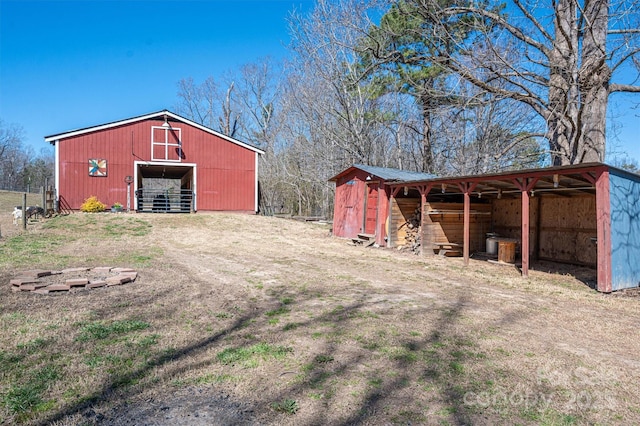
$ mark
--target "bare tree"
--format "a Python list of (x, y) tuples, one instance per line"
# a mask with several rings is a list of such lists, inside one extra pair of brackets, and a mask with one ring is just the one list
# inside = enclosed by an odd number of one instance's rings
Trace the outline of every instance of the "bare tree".
[[(638, 64), (640, 46), (638, 42), (640, 10), (636, 1), (580, 0), (555, 0), (547, 3), (536, 0), (509, 0), (505, 13), (501, 13), (501, 3), (475, 2), (443, 6), (435, 0), (414, 1), (420, 15), (436, 25), (432, 60), (488, 92), (526, 104), (544, 120), (553, 164), (558, 165), (604, 160), (606, 144), (606, 115), (609, 94), (616, 92), (640, 92), (640, 86), (632, 84), (638, 76), (637, 69), (631, 80), (625, 82), (622, 71)], [(462, 49), (453, 54), (437, 47), (445, 40), (455, 41), (455, 36), (445, 31), (452, 21), (469, 23), (473, 35), (462, 43)]]
[(22, 127), (17, 125), (7, 125), (0, 119), (0, 189), (25, 191), (29, 188), (35, 190), (45, 185), (45, 179), (51, 179), (53, 175), (54, 164), (52, 152), (45, 149), (41, 151), (40, 155), (36, 155), (31, 148), (23, 146), (24, 136), (24, 131)]
[(219, 131), (228, 136), (234, 137), (238, 127), (238, 120), (239, 112), (234, 109), (233, 105), (232, 94), (235, 82), (231, 81), (226, 84), (227, 89), (223, 92), (220, 91), (218, 85), (213, 77), (209, 77), (199, 85), (194, 82), (192, 78), (184, 79), (178, 83), (178, 94), (179, 102), (175, 107), (177, 113), (208, 127)]

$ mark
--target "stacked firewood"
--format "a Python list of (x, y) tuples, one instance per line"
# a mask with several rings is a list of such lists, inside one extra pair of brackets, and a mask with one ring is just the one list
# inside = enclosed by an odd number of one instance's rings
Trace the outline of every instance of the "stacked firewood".
[(415, 253), (419, 252), (421, 244), (421, 212), (420, 208), (416, 208), (411, 216), (407, 218), (406, 222), (400, 226), (400, 229), (405, 228), (406, 235), (405, 236), (405, 243), (402, 247), (401, 250), (411, 251)]

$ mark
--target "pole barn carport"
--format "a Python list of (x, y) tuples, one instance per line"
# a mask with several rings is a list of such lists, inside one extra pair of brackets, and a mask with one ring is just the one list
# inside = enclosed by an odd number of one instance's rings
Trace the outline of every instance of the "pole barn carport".
[(409, 185), (419, 190), (422, 195), (422, 244), (425, 255), (431, 253), (430, 247), (436, 243), (438, 225), (432, 216), (430, 201), (450, 197), (459, 206), (462, 232), (462, 249), (465, 265), (468, 265), (472, 243), (472, 224), (481, 222), (472, 218), (472, 206), (475, 213), (482, 213), (480, 206), (490, 205), (491, 230), (519, 241), (522, 265), (521, 270), (523, 277), (528, 275), (531, 260), (541, 259), (572, 264), (597, 267), (597, 291), (607, 292), (640, 286), (640, 231), (640, 176), (600, 163), (584, 164), (471, 176), (439, 178), (416, 182), (392, 183), (392, 197), (401, 187)]
[[(466, 266), (472, 253), (484, 252), (489, 246), (486, 235), (495, 235), (520, 247), (521, 274), (527, 278), (532, 261), (542, 260), (597, 268), (597, 291), (607, 292), (636, 287), (640, 285), (640, 216), (640, 176), (602, 163), (584, 164), (478, 175), (451, 177), (397, 180), (385, 183), (389, 198), (388, 202), (378, 204), (377, 221), (392, 224), (403, 223), (406, 214), (407, 197), (414, 197), (421, 210), (421, 243), (423, 255), (432, 255), (436, 247), (459, 246)], [(338, 199), (339, 193), (337, 180), (334, 230), (341, 226), (345, 209)], [(393, 228), (389, 228), (387, 246), (403, 244)]]

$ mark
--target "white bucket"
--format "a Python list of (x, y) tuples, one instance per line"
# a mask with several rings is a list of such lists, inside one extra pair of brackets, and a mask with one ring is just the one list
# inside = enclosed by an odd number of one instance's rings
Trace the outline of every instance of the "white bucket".
[(486, 252), (491, 255), (497, 255), (498, 253), (498, 239), (495, 237), (490, 237), (486, 239)]

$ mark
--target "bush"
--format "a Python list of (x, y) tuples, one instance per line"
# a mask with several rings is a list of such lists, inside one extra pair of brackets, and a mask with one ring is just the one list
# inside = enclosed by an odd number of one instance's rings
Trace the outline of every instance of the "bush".
[(91, 196), (84, 201), (80, 208), (82, 212), (87, 212), (91, 213), (102, 212), (106, 210), (106, 205), (98, 200), (96, 196)]

